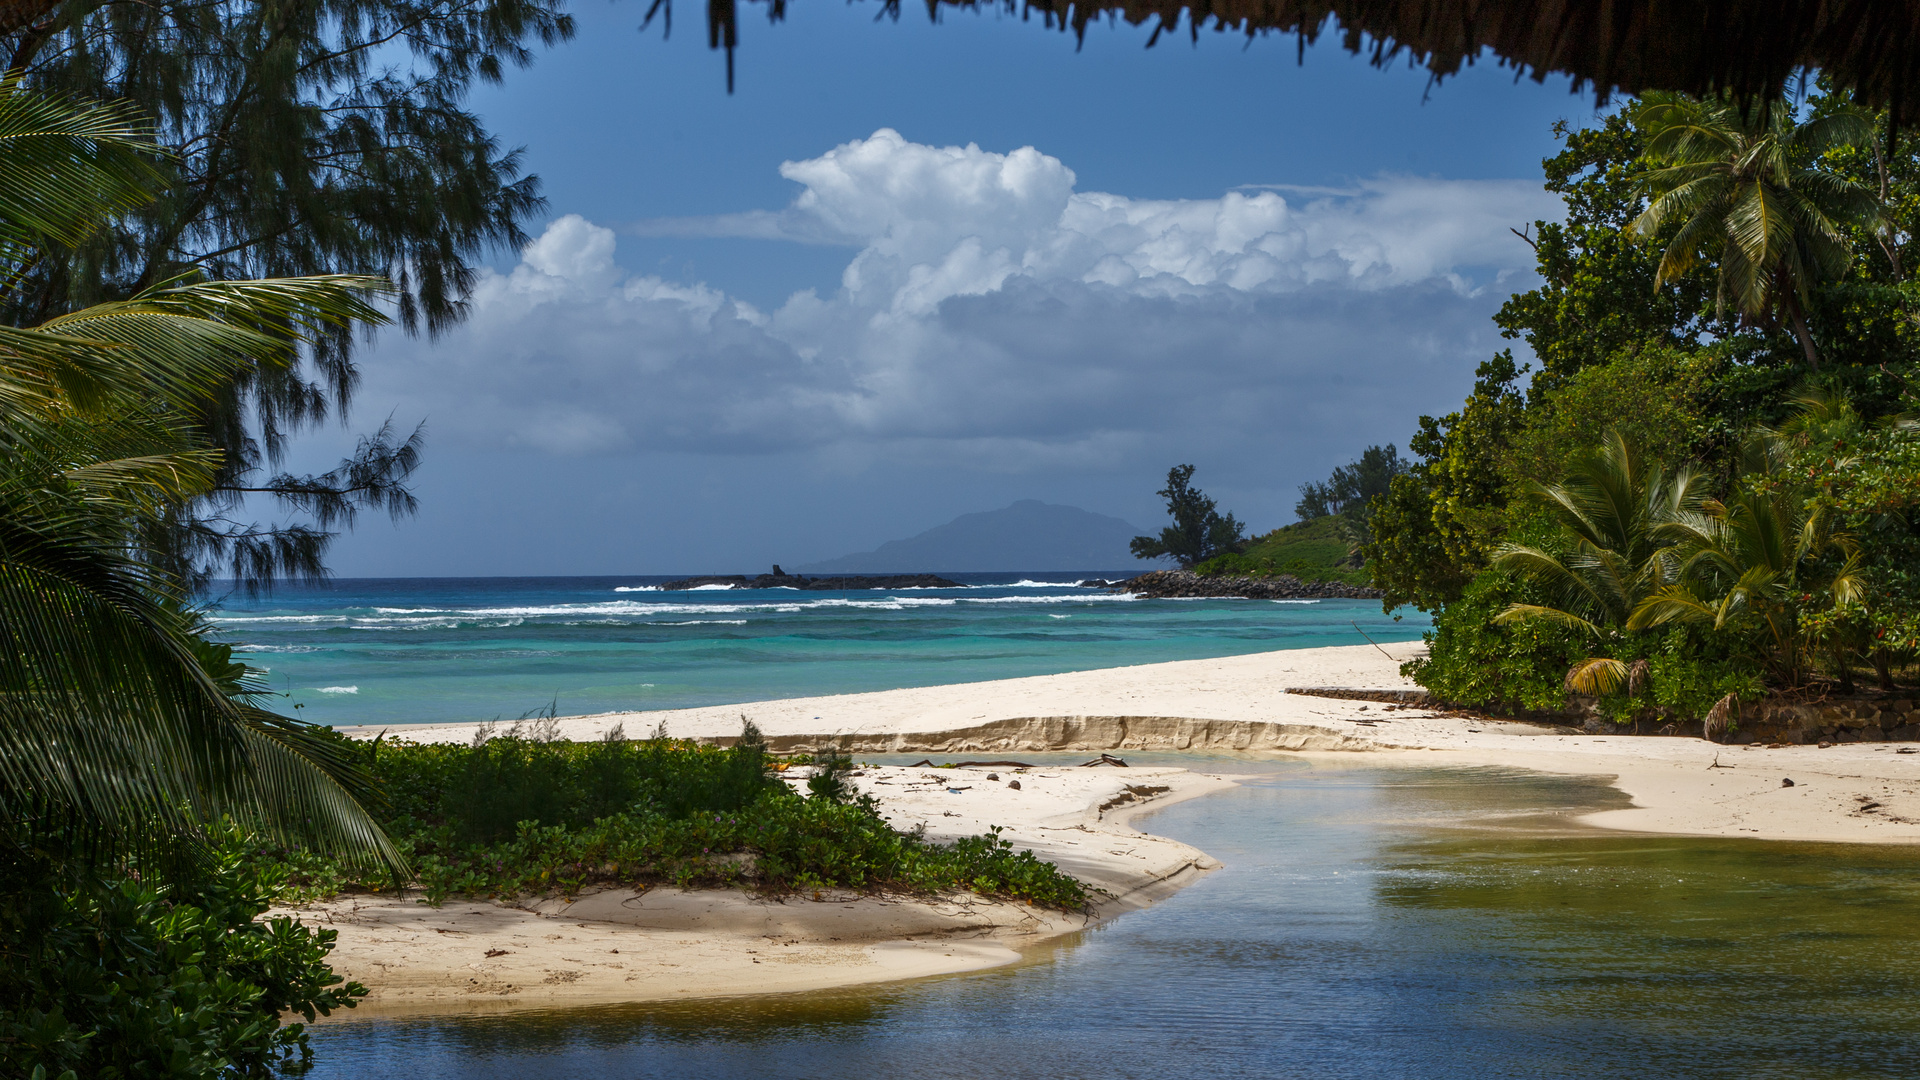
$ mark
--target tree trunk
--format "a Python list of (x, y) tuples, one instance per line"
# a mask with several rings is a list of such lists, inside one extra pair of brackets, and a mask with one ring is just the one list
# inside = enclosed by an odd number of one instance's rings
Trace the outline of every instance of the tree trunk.
[(1820, 370), (1819, 354), (1811, 337), (1797, 291), (1793, 290), (1783, 274), (1775, 274), (1776, 288), (1783, 299), (1794, 335), (1801, 345), (1810, 368), (1816, 372)]

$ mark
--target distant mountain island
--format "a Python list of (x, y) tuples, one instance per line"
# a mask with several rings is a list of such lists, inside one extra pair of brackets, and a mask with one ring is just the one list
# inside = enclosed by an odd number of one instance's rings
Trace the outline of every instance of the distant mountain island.
[(1133, 537), (1146, 532), (1123, 520), (1068, 506), (1023, 499), (1004, 509), (967, 514), (910, 538), (887, 542), (874, 550), (796, 567), (800, 572), (817, 574), (1012, 571), (1077, 571), (1125, 568), (1140, 565), (1127, 546)]

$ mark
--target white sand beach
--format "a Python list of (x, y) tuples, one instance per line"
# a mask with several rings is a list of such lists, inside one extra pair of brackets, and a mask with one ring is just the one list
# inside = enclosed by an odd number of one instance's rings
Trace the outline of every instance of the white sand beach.
[[(453, 902), (435, 910), (408, 898), (347, 897), (300, 913), (342, 931), (335, 967), (377, 989), (359, 1013), (647, 1000), (807, 990), (969, 970), (1015, 962), (1021, 950), (1155, 901), (1219, 865), (1202, 851), (1133, 830), (1126, 820), (1137, 811), (1232, 785), (1220, 775), (1165, 768), (903, 768), (865, 768), (859, 782), (903, 828), (923, 822), (933, 838), (972, 835), (997, 824), (1013, 842), (1107, 892), (1095, 913), (1071, 916), (969, 897), (921, 898), (833, 896), (756, 899), (739, 893), (615, 892), (515, 906)], [(1384, 766), (1490, 765), (1605, 778), (1631, 798), (1633, 806), (1580, 819), (1602, 828), (1678, 834), (1835, 842), (1920, 843), (1920, 756), (1911, 745), (1878, 743), (1773, 748), (1723, 746), (1688, 738), (1594, 734), (1415, 708), (1286, 693), (1296, 687), (1412, 689), (1397, 670), (1420, 646), (1400, 644), (1283, 651), (1008, 680), (698, 709), (562, 718), (561, 738), (597, 739), (616, 726), (632, 737), (663, 727), (673, 737), (730, 739), (750, 717), (780, 750), (836, 745), (859, 754), (926, 752), (938, 759), (1011, 757), (1021, 753), (1156, 751), (1353, 757)], [(406, 728), (390, 734), (418, 740), (470, 740), (475, 724)]]

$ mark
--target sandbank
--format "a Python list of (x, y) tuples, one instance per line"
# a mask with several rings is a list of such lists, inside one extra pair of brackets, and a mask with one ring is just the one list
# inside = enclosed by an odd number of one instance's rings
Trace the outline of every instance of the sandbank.
[(865, 767), (853, 779), (897, 828), (924, 827), (930, 839), (948, 840), (1002, 827), (1002, 836), (1098, 890), (1092, 911), (1065, 912), (963, 893), (934, 897), (823, 893), (760, 898), (737, 890), (603, 890), (565, 898), (527, 898), (520, 902), (450, 901), (436, 909), (415, 896), (349, 895), (301, 909), (275, 911), (340, 932), (331, 963), (338, 973), (373, 990), (360, 1007), (333, 1018), (583, 1005), (806, 991), (961, 972), (1016, 963), (1026, 948), (1081, 931), (1161, 899), (1220, 864), (1196, 848), (1130, 828), (1132, 814), (1230, 786), (1227, 779), (1175, 768), (1117, 768), (1049, 764), (1030, 769)]
[[(1657, 833), (1828, 842), (1920, 843), (1920, 753), (1898, 743), (1770, 748), (1724, 746), (1689, 738), (1594, 734), (1455, 713), (1286, 693), (1299, 687), (1414, 689), (1397, 670), (1422, 647), (1403, 643), (1292, 650), (965, 684), (677, 710), (561, 718), (559, 737), (592, 740), (618, 726), (627, 734), (729, 740), (750, 717), (782, 751), (837, 745), (859, 754), (925, 752), (939, 760), (1055, 752), (1287, 753), (1386, 766), (1496, 766), (1604, 778), (1629, 796), (1633, 805), (1580, 818), (1596, 827)], [(830, 896), (763, 899), (736, 893), (620, 892), (511, 905), (452, 903), (435, 910), (408, 898), (344, 898), (301, 914), (342, 930), (335, 967), (376, 988), (363, 1013), (654, 1000), (817, 989), (971, 970), (1015, 962), (1022, 948), (1083, 929), (1161, 898), (1219, 864), (1195, 848), (1130, 829), (1130, 814), (1232, 785), (1223, 777), (1167, 768), (1046, 768), (986, 781), (988, 770), (869, 768), (859, 781), (903, 828), (924, 822), (933, 837), (972, 835), (997, 824), (1009, 839), (1109, 893), (1094, 913), (1071, 916), (966, 896), (935, 898)], [(391, 735), (423, 741), (470, 740), (476, 724), (389, 728)], [(1168, 789), (1113, 805), (1128, 790)]]

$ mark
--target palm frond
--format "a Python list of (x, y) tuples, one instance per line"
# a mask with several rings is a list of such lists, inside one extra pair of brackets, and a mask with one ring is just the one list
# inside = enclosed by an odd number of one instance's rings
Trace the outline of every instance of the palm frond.
[[(389, 288), (378, 278), (333, 275), (257, 282), (172, 282), (125, 301), (99, 305), (29, 328), (0, 326), (0, 683), (0, 828), (91, 837), (121, 852), (191, 844), (209, 822), (229, 818), (285, 842), (309, 844), (397, 871), (400, 858), (365, 808), (371, 791), (351, 758), (311, 727), (257, 708), (241, 686), (232, 695), (208, 665), (219, 659), (184, 606), (184, 584), (141, 556), (153, 531), (168, 527), (186, 501), (209, 490), (223, 457), (206, 436), (204, 412), (240, 383), (291, 368), (301, 349), (355, 325), (386, 321), (368, 298)], [(15, 77), (0, 78), (0, 258), (46, 242), (78, 244), (104, 219), (146, 199), (156, 174), (143, 124), (123, 106), (85, 106), (23, 90)]]
[(1610, 695), (1617, 692), (1627, 684), (1630, 674), (1628, 665), (1616, 659), (1604, 658), (1588, 658), (1575, 665), (1569, 670), (1565, 682), (1567, 689), (1574, 693), (1597, 697)]
[(1515, 603), (1510, 605), (1493, 619), (1496, 624), (1505, 625), (1538, 621), (1578, 630), (1593, 636), (1601, 636), (1602, 630), (1592, 622), (1573, 613), (1557, 608), (1541, 605)]
[(1682, 583), (1665, 587), (1644, 599), (1634, 610), (1627, 624), (1628, 630), (1637, 631), (1680, 622), (1712, 622), (1716, 616), (1716, 609), (1697, 596), (1689, 585)]
[(302, 745), (219, 692), (187, 647), (180, 618), (154, 597), (152, 582), (115, 547), (112, 527), (79, 514), (33, 520), (35, 507), (21, 505), (16, 493), (0, 523), (0, 775), (0, 810), (19, 818), (50, 814), (74, 829), (114, 836), (137, 848), (158, 823), (166, 834), (190, 836), (219, 815), (242, 819), (287, 842), (320, 844), (375, 862), (398, 863), (377, 826), (353, 797), (319, 763), (294, 761)]
[(15, 247), (31, 246), (43, 238), (67, 245), (80, 243), (112, 215), (147, 202), (162, 177), (150, 161), (160, 153), (151, 139), (151, 126), (130, 103), (90, 104), (23, 89), (18, 72), (0, 77), (0, 243)]

